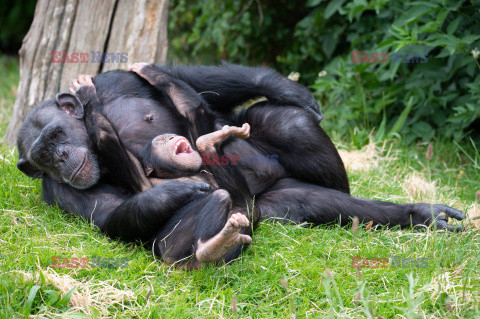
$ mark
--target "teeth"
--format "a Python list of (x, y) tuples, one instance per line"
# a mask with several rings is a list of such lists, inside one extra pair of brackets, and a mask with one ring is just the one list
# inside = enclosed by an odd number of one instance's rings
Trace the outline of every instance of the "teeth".
[(181, 139), (176, 143), (174, 151), (176, 155), (185, 153), (187, 154), (189, 154), (193, 151), (189, 143), (186, 139)]

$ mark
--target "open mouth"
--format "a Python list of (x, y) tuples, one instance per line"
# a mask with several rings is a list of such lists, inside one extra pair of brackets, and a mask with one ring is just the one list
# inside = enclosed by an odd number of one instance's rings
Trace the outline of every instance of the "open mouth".
[(187, 155), (193, 153), (193, 150), (190, 145), (188, 141), (184, 138), (182, 138), (177, 141), (175, 145), (174, 154), (178, 156), (182, 156)]
[(73, 181), (80, 172), (82, 171), (86, 164), (87, 160), (87, 155), (86, 153), (82, 162), (76, 170), (75, 170), (70, 179), (70, 181)]

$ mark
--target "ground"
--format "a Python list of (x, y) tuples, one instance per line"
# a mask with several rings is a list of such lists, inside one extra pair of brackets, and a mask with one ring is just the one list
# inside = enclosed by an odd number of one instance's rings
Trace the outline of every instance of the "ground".
[[(248, 251), (230, 265), (190, 272), (177, 270), (154, 259), (151, 252), (137, 245), (111, 240), (87, 223), (42, 202), (40, 182), (27, 177), (16, 170), (17, 150), (0, 143), (0, 318), (11, 318), (30, 314), (42, 317), (65, 316), (123, 317), (228, 318), (237, 315), (243, 318), (370, 317), (443, 318), (480, 317), (480, 234), (475, 225), (469, 225), (468, 231), (460, 234), (429, 230), (424, 231), (375, 229), (362, 225), (342, 228), (336, 225), (308, 228), (269, 223), (261, 224)], [(348, 168), (352, 191), (355, 196), (399, 202), (421, 201), (443, 203), (469, 212), (472, 217), (479, 213), (480, 205), (474, 194), (480, 189), (479, 154), (466, 140), (464, 144), (435, 140), (430, 145), (422, 144), (405, 147), (398, 141), (368, 146), (360, 151), (333, 135)], [(0, 56), (0, 136), (4, 135), (14, 101), (18, 79), (18, 61)], [(375, 261), (393, 257), (397, 258), (382, 264)]]

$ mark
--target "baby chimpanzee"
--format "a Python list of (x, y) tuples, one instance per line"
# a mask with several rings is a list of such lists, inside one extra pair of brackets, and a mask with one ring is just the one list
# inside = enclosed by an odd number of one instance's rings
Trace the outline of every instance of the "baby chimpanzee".
[(231, 137), (235, 137), (245, 139), (249, 137), (250, 131), (250, 126), (246, 122), (241, 128), (232, 126), (225, 125), (222, 129), (199, 137), (195, 143), (199, 152), (194, 151), (186, 138), (173, 134), (164, 134), (156, 137), (148, 143), (140, 154), (140, 160), (145, 170), (146, 176), (156, 178), (179, 178), (185, 176), (189, 176), (199, 172), (202, 162), (202, 157), (199, 153), (217, 156), (215, 146), (219, 146), (224, 142)]
[[(241, 127), (225, 126), (220, 130), (201, 136), (196, 141), (196, 146), (199, 152), (195, 151), (185, 137), (172, 134), (164, 134), (156, 137), (146, 145), (140, 156), (141, 166), (136, 157), (129, 153), (130, 158), (137, 168), (137, 173), (142, 185), (142, 191), (171, 179), (175, 179), (183, 181), (205, 182), (210, 184), (214, 190), (219, 188), (216, 182), (207, 172), (199, 173), (202, 163), (202, 158), (199, 153), (204, 154), (217, 155), (215, 146), (219, 146), (229, 138), (234, 137), (245, 139), (250, 135), (250, 125), (246, 123)], [(249, 227), (247, 212), (234, 212), (222, 231), (206, 242), (198, 241), (196, 255), (197, 261), (218, 260), (231, 248), (241, 244), (251, 242), (251, 237), (247, 235), (238, 233), (240, 227)], [(144, 170), (138, 170), (142, 165)], [(231, 240), (232, 236), (236, 240)]]

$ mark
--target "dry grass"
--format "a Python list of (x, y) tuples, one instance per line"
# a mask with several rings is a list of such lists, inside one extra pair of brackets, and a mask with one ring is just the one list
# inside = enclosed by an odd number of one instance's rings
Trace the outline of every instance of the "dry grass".
[[(67, 294), (72, 288), (75, 288), (69, 302), (70, 310), (82, 312), (86, 314), (91, 314), (92, 307), (104, 317), (109, 317), (108, 308), (112, 306), (120, 306), (125, 309), (124, 303), (136, 301), (136, 296), (134, 292), (128, 289), (119, 289), (114, 287), (110, 281), (101, 281), (93, 283), (89, 281), (87, 282), (81, 282), (76, 280), (69, 275), (63, 274), (58, 274), (49, 267), (44, 270), (40, 270), (47, 281), (62, 292), (63, 294)], [(25, 281), (34, 281), (40, 283), (40, 274), (35, 275), (22, 271), (18, 271), (23, 277)]]
[(409, 174), (403, 183), (403, 188), (406, 193), (409, 197), (410, 201), (417, 200), (429, 202), (435, 202), (437, 199), (437, 189), (436, 182), (432, 182), (427, 180), (424, 176), (420, 176), (418, 172), (414, 172)]
[(378, 169), (380, 164), (387, 161), (395, 160), (395, 157), (390, 156), (390, 151), (384, 156), (385, 150), (386, 143), (381, 147), (379, 147), (371, 141), (360, 150), (339, 150), (340, 156), (347, 170), (352, 170), (367, 171), (373, 169)]

